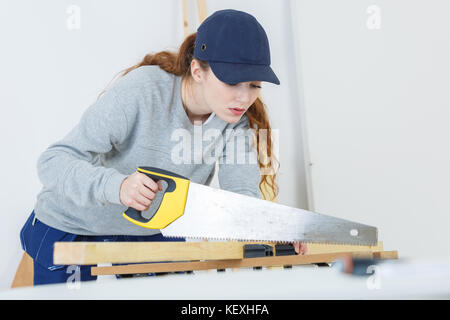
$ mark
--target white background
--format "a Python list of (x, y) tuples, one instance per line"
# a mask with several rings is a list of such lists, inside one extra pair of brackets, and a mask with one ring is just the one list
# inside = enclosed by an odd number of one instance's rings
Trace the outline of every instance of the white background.
[[(271, 46), (272, 66), (281, 81), (281, 86), (263, 83), (262, 96), (268, 107), (273, 127), (279, 129), (280, 187), (279, 203), (307, 209), (309, 205), (317, 211), (377, 226), (386, 249), (397, 250), (404, 257), (448, 255), (447, 244), (450, 206), (448, 202), (450, 153), (447, 140), (450, 135), (449, 56), (450, 4), (445, 1), (331, 1), (228, 0), (207, 2), (208, 15), (219, 9), (232, 8), (252, 13), (266, 30)], [(82, 114), (119, 71), (140, 61), (146, 53), (176, 49), (183, 39), (182, 10), (181, 1), (115, 1), (7, 0), (0, 3), (0, 108), (1, 169), (2, 187), (0, 194), (3, 221), (0, 225), (0, 290), (9, 288), (21, 254), (19, 231), (32, 210), (41, 185), (36, 172), (37, 159), (47, 146), (64, 136), (78, 121)], [(70, 14), (66, 12), (70, 5), (77, 5), (81, 10), (80, 30), (69, 30), (66, 25)], [(365, 11), (374, 4), (381, 8), (380, 29), (370, 30), (365, 23), (371, 15)]]

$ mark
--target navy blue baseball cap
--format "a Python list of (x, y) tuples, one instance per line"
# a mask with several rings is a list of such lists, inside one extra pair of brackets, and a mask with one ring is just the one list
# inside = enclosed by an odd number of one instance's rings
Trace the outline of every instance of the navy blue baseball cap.
[(223, 82), (230, 84), (253, 81), (261, 81), (270, 82), (278, 85), (281, 83), (270, 66), (270, 49), (267, 36), (263, 28), (253, 16), (245, 12), (231, 9), (217, 11), (204, 20), (197, 30), (194, 52), (194, 57), (200, 60), (207, 61), (216, 77)]

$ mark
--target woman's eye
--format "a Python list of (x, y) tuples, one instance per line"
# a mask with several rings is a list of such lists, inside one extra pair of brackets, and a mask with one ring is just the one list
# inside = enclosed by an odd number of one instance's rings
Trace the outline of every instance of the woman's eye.
[[(250, 86), (253, 88), (257, 88), (261, 89), (262, 87), (257, 85), (251, 84)], [(235, 86), (238, 84), (227, 84), (227, 85), (231, 86)]]

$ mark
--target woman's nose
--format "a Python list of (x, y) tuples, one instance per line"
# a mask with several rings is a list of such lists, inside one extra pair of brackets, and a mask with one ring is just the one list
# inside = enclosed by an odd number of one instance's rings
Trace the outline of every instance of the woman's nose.
[(245, 88), (241, 90), (240, 89), (237, 95), (236, 100), (241, 104), (247, 104), (250, 102), (251, 96), (251, 92), (249, 89), (245, 89)]

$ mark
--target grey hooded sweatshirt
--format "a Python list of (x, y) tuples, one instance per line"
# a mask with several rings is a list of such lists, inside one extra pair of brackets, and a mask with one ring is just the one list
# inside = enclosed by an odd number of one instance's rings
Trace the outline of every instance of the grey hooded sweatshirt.
[(140, 227), (124, 219), (122, 213), (128, 208), (120, 202), (120, 187), (123, 180), (142, 166), (157, 167), (187, 177), (193, 182), (209, 185), (214, 174), (216, 161), (218, 165), (219, 188), (255, 197), (262, 198), (259, 190), (260, 172), (256, 159), (256, 152), (249, 129), (248, 119), (245, 113), (237, 123), (231, 124), (212, 114), (206, 122), (200, 125), (193, 125), (184, 110), (181, 97), (181, 77), (168, 73), (157, 66), (144, 66), (133, 70), (121, 78), (84, 112), (79, 122), (64, 138), (48, 147), (40, 156), (37, 163), (38, 175), (43, 187), (37, 198), (34, 210), (37, 219), (54, 228), (79, 235), (151, 235), (161, 232)]

